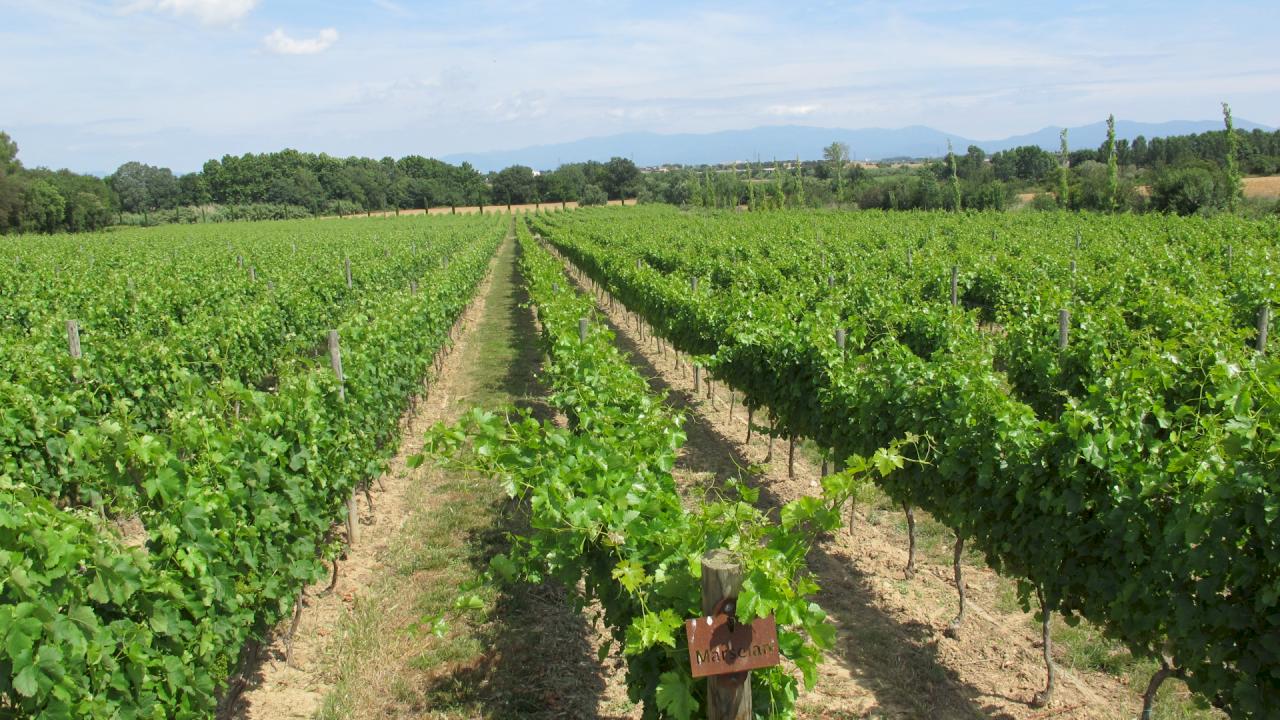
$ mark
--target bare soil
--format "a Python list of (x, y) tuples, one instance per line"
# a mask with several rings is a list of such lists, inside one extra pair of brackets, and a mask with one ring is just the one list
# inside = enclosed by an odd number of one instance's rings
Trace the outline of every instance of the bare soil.
[[(638, 718), (621, 684), (616, 651), (601, 664), (596, 653), (605, 641), (590, 609), (574, 611), (563, 590), (549, 585), (499, 589), (481, 582), (489, 557), (505, 548), (505, 534), (520, 517), (492, 480), (431, 466), (409, 469), (405, 459), (422, 449), (424, 432), (435, 422), (452, 420), (474, 405), (538, 405), (536, 330), (518, 282), (513, 242), (507, 241), (454, 335), (459, 338), (413, 409), (405, 417), (400, 451), (375, 486), (373, 511), (360, 498), (361, 522), (356, 544), (341, 563), (337, 587), (323, 595), (324, 584), (308, 588), (306, 605), (293, 642), (293, 664), (284, 660), (288, 621), (277, 628), (237, 702), (221, 715), (223, 720), (275, 720), (283, 718)], [(424, 618), (444, 608), (450, 628), (441, 638), (420, 626)], [(484, 608), (454, 611), (457, 599), (472, 591), (483, 600)], [(538, 406), (534, 415), (547, 415), (546, 407)]]

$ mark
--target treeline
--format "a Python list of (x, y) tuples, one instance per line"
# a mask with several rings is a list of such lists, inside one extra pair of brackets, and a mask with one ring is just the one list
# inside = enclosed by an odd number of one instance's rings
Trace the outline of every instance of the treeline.
[(32, 170), (24, 168), (18, 158), (18, 146), (6, 133), (0, 131), (0, 233), (78, 231), (97, 229), (109, 223), (116, 207), (114, 194), (104, 180), (92, 176), (75, 174), (67, 170), (53, 171), (42, 168)]
[[(872, 167), (848, 162), (849, 150), (838, 142), (825, 149), (822, 161), (755, 163), (693, 171), (677, 170), (647, 183), (640, 199), (715, 207), (747, 206), (751, 208), (839, 206), (893, 210), (933, 209), (1004, 209), (1012, 206), (1020, 193), (1036, 195), (1033, 207), (1104, 211), (1154, 211), (1188, 214), (1226, 210), (1239, 206), (1241, 174), (1266, 175), (1280, 173), (1280, 132), (1232, 130), (1229, 143), (1227, 130), (1164, 138), (1105, 141), (1098, 149), (1068, 149), (1054, 153), (1037, 146), (1022, 146), (989, 155), (977, 146), (936, 159)], [(1261, 207), (1265, 213), (1280, 210), (1274, 203)]]
[(539, 174), (524, 166), (513, 166), (496, 173), (483, 174), (467, 163), (456, 166), (434, 159), (413, 155), (399, 159), (341, 158), (286, 149), (280, 152), (231, 156), (206, 162), (201, 171), (176, 177), (169, 170), (129, 162), (106, 180), (119, 195), (121, 209), (136, 214), (210, 205), (304, 208), (310, 214), (338, 215), (361, 212), (451, 206), (499, 205), (567, 201), (602, 202), (636, 194), (640, 173), (632, 161), (617, 157), (607, 163), (591, 162), (561, 166), (557, 171)]
[(200, 171), (182, 175), (137, 162), (127, 162), (106, 178), (21, 166), (16, 143), (0, 131), (0, 233), (86, 231), (117, 223), (203, 222), (277, 219), (449, 206), (482, 206), (573, 201), (588, 205), (621, 198), (674, 204), (757, 209), (830, 206), (893, 209), (1005, 209), (1022, 193), (1035, 195), (1032, 207), (1111, 211), (1211, 212), (1239, 208), (1240, 175), (1280, 173), (1280, 132), (1230, 130), (1164, 138), (1110, 139), (1097, 149), (1070, 149), (1065, 142), (1057, 154), (1030, 145), (988, 155), (975, 145), (941, 159), (874, 167), (849, 162), (849, 149), (838, 142), (824, 149), (823, 160), (691, 168), (676, 167), (643, 173), (627, 158), (568, 164), (541, 174), (523, 165), (485, 174), (465, 162), (458, 166), (416, 155), (398, 159), (342, 158), (293, 150), (209, 159)]
[(538, 173), (526, 166), (514, 166), (485, 175), (466, 162), (456, 166), (438, 160), (414, 155), (398, 159), (341, 158), (292, 150), (209, 159), (200, 171), (178, 176), (169, 169), (129, 161), (105, 178), (44, 169), (26, 170), (17, 158), (18, 148), (8, 135), (0, 132), (0, 232), (54, 232), (94, 230), (113, 223), (132, 224), (280, 219), (447, 206), (480, 206), (572, 201), (584, 204), (603, 204), (609, 200), (635, 197), (641, 188), (641, 173), (632, 161), (622, 158), (564, 165), (551, 172)]

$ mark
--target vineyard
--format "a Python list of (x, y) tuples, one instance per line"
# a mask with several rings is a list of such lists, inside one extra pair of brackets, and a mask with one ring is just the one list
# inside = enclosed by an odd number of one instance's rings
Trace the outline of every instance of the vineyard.
[[(815, 548), (855, 520), (855, 505), (875, 489), (905, 514), (910, 532), (906, 582), (917, 572), (915, 527), (927, 517), (952, 531), (957, 614), (944, 633), (968, 633), (963, 553), (977, 551), (991, 569), (1016, 581), (1019, 603), (1042, 618), (1047, 681), (1029, 706), (1062, 708), (1049, 619), (1085, 622), (1159, 668), (1147, 698), (1170, 676), (1233, 717), (1272, 717), (1280, 703), (1280, 368), (1273, 308), (1280, 304), (1280, 224), (1231, 218), (782, 211), (765, 213), (689, 212), (658, 206), (528, 214), (270, 223), (18, 239), (0, 246), (0, 408), (0, 716), (55, 718), (212, 717), (249, 661), (247, 646), (297, 629), (302, 596), (337, 584), (345, 553), (404, 434), (401, 422), (425, 393), (503, 242), (515, 242), (516, 275), (537, 325), (538, 379), (552, 413), (479, 406), (433, 428), (408, 467), (437, 465), (494, 483), (520, 515), (501, 550), (486, 557), (485, 584), (561, 586), (574, 610), (596, 608), (601, 622), (599, 662), (617, 653), (626, 695), (645, 717), (703, 718), (714, 699), (691, 673), (684, 621), (706, 613), (701, 562), (709, 551), (727, 550), (743, 571), (732, 612), (740, 622), (775, 616), (783, 665), (751, 673), (755, 714), (791, 718), (837, 648), (837, 626), (814, 598), (830, 577), (814, 569)], [(675, 475), (692, 421), (623, 348), (619, 320), (693, 378), (694, 396), (730, 404), (792, 474), (800, 455), (813, 452), (824, 468), (802, 497), (773, 503), (750, 467), (728, 481), (694, 487)], [(465, 631), (440, 614), (428, 643)], [(485, 602), (459, 586), (457, 608)]]
[(245, 226), (233, 234), (203, 228), (74, 237), (24, 238), (4, 245), (7, 271), (1, 285), (0, 451), (4, 504), (0, 514), (4, 582), (0, 587), (0, 692), (8, 715), (48, 718), (208, 717), (247, 642), (293, 611), (303, 586), (328, 575), (345, 537), (336, 529), (356, 507), (352, 493), (374, 476), (399, 439), (399, 418), (430, 369), (507, 228), (507, 221), (447, 218), (430, 226), (383, 222), (355, 227), (324, 222)]

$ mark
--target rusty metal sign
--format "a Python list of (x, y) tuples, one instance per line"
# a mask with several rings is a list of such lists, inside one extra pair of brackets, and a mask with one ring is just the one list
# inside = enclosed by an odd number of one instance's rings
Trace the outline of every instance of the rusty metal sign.
[(775, 617), (771, 615), (746, 624), (738, 622), (729, 614), (718, 613), (713, 616), (688, 619), (686, 625), (692, 676), (696, 678), (729, 674), (778, 665), (780, 661)]

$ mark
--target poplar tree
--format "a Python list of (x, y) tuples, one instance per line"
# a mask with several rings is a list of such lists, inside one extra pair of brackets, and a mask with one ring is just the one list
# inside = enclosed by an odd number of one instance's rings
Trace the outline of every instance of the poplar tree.
[(958, 177), (958, 172), (957, 163), (951, 140), (949, 138), (947, 142), (948, 152), (948, 162), (951, 173), (950, 183), (953, 197), (955, 212), (961, 212), (961, 192)]
[(1239, 139), (1234, 130), (1233, 118), (1228, 104), (1223, 101), (1222, 106), (1226, 136), (1225, 159), (1225, 167), (1230, 187), (1228, 199), (1228, 208), (1233, 211), (1237, 210), (1242, 192), (1242, 185), (1237, 158)]
[(1068, 129), (1062, 128), (1060, 135), (1060, 153), (1058, 173), (1058, 195), (1059, 205), (1064, 208), (1069, 207), (1069, 166)]
[(1108, 192), (1111, 211), (1116, 213), (1119, 203), (1118, 162), (1116, 144), (1115, 122), (1114, 115), (1110, 114), (1107, 120), (1107, 138), (1105, 147), (1107, 156), (1108, 178)]

